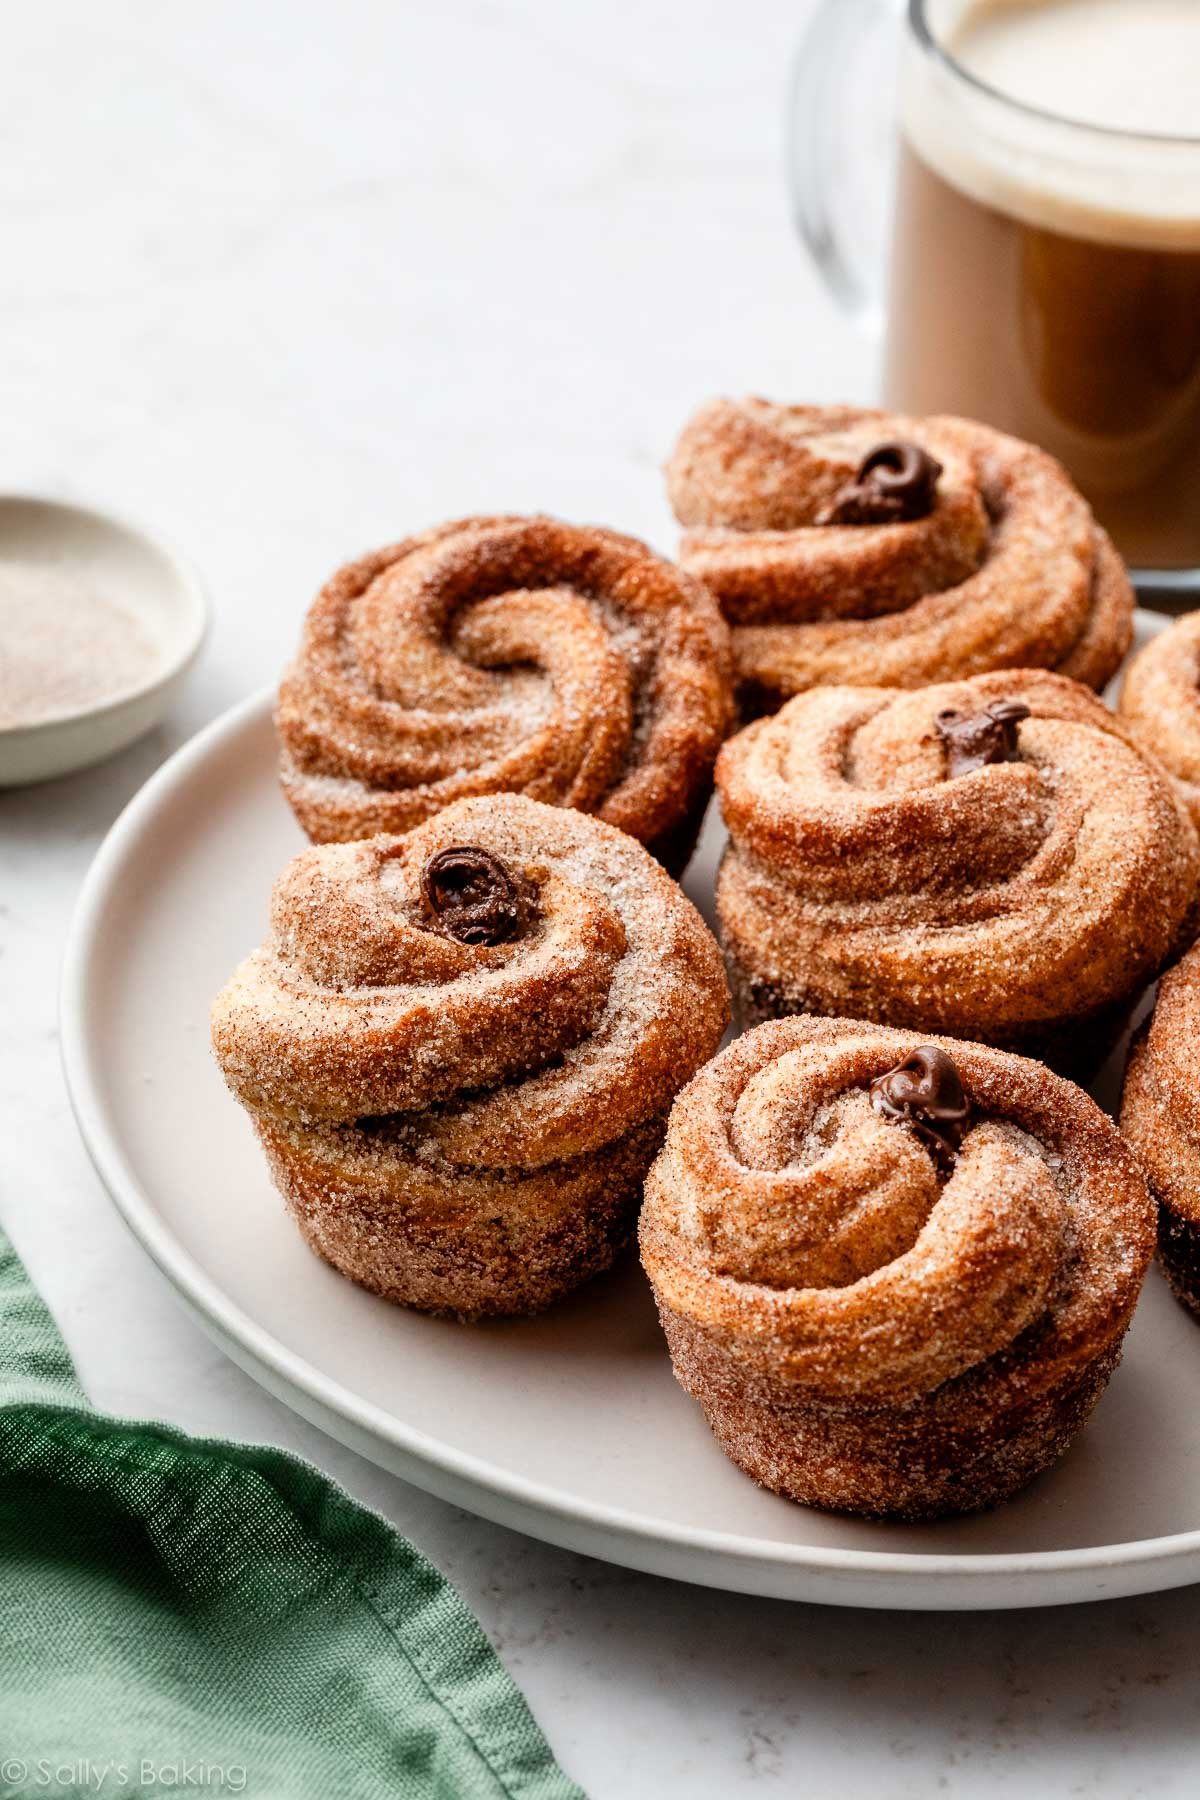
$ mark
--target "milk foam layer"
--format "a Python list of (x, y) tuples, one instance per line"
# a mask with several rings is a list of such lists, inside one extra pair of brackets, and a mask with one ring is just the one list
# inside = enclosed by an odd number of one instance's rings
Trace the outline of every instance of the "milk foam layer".
[(1191, 0), (992, 0), (971, 7), (949, 35), (946, 47), (961, 66), (1002, 93), (1055, 114), (1110, 129), (1184, 136), (1200, 134), (1200, 8)]
[(927, 0), (926, 13), (934, 39), (954, 64), (1018, 105), (992, 98), (933, 56), (913, 50), (904, 68), (902, 112), (906, 136), (924, 160), (943, 177), (979, 201), (1051, 230), (1098, 241), (1165, 249), (1200, 249), (1200, 4), (1187, 0)]

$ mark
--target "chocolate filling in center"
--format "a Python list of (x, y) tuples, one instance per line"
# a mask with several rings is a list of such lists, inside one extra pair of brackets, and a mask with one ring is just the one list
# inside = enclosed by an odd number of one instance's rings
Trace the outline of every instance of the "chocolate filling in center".
[(963, 1091), (958, 1069), (950, 1055), (937, 1045), (919, 1045), (903, 1062), (870, 1083), (872, 1108), (885, 1119), (908, 1127), (944, 1160), (953, 1161), (966, 1130), (971, 1109)]
[(513, 940), (526, 929), (534, 913), (527, 887), (500, 858), (476, 846), (451, 846), (435, 854), (423, 867), (420, 884), (422, 901), (443, 932), (467, 945), (495, 946)]
[(854, 480), (844, 485), (818, 519), (818, 523), (841, 525), (893, 523), (920, 519), (932, 512), (936, 503), (936, 489), (943, 465), (915, 443), (898, 439), (876, 445), (859, 464)]
[(935, 727), (945, 746), (948, 778), (955, 778), (987, 765), (1019, 760), (1017, 726), (1031, 714), (1028, 706), (1016, 700), (1001, 700), (992, 703), (976, 714), (964, 715), (952, 709), (943, 710), (936, 716)]

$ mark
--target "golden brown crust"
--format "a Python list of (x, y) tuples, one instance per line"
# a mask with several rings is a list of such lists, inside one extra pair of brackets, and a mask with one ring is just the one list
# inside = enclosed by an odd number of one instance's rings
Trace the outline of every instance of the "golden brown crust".
[[(534, 1311), (608, 1263), (629, 1231), (641, 1181), (677, 1089), (714, 1051), (729, 1017), (718, 948), (689, 901), (637, 842), (596, 820), (512, 794), (457, 802), (410, 833), (306, 850), (284, 870), (274, 890), (269, 939), (242, 964), (213, 1005), (213, 1043), (226, 1079), (255, 1121), (277, 1181), (314, 1246), (352, 1278), (407, 1304), (463, 1314)], [(494, 945), (463, 943), (441, 930), (422, 893), (422, 873), (433, 856), (465, 844), (500, 860), (529, 894), (529, 920), (517, 937)]]
[(1125, 675), (1118, 709), (1141, 744), (1160, 761), (1176, 782), (1196, 824), (1200, 827), (1200, 610), (1178, 619), (1134, 656)]
[(507, 790), (594, 814), (636, 837), (678, 870), (688, 858), (710, 788), (713, 759), (731, 720), (731, 655), (727, 630), (703, 586), (636, 540), (600, 528), (568, 526), (545, 517), (460, 519), (344, 566), (327, 584), (309, 610), (298, 655), (282, 681), (276, 717), (284, 792), (307, 834), (318, 843), (407, 830), (458, 798)]
[[(1196, 832), (1162, 772), (1094, 695), (1063, 677), (1038, 670), (999, 672), (904, 694), (881, 688), (828, 688), (806, 693), (728, 742), (717, 763), (718, 789), (731, 840), (718, 879), (717, 917), (743, 1021), (804, 1011), (857, 1017), (981, 1040), (1041, 1057), (1073, 1072), (1101, 1061), (1137, 996), (1186, 939), (1200, 868)], [(1007, 699), (1024, 703), (1032, 714), (1016, 727), (1016, 757), (952, 777), (937, 719), (945, 711), (968, 717)]]
[(1200, 1084), (1200, 947), (1195, 947), (1160, 980), (1154, 1012), (1131, 1046), (1122, 1099), (1120, 1126), (1139, 1156), (1159, 1206), (1159, 1257), (1169, 1282), (1180, 1301), (1200, 1318)]
[[(1099, 689), (1114, 673), (1132, 641), (1133, 595), (1122, 562), (1061, 466), (1043, 451), (972, 422), (946, 417), (918, 419), (847, 407), (779, 406), (761, 399), (719, 400), (703, 405), (684, 430), (666, 470), (669, 495), (684, 532), (680, 561), (712, 589), (731, 624), (743, 710), (747, 715), (773, 709), (789, 696), (817, 685), (857, 682), (908, 688), (1003, 667), (1046, 667)], [(817, 523), (869, 449), (886, 438), (913, 441), (943, 463), (935, 508), (928, 516), (900, 523), (839, 525)]]
[(258, 1116), (256, 1123), (273, 1177), (310, 1247), (347, 1277), (391, 1302), (466, 1318), (537, 1313), (609, 1266), (629, 1241), (647, 1169), (661, 1144), (666, 1122), (661, 1115), (636, 1126), (614, 1142), (541, 1168), (504, 1171), (425, 1167), (399, 1145), (400, 1127), (297, 1127)]
[(984, 1046), (943, 1040), (961, 1075), (972, 1115), (951, 1173), (909, 1128), (879, 1116), (866, 1090), (921, 1043), (917, 1035), (850, 1021), (799, 1018), (763, 1025), (730, 1045), (682, 1092), (670, 1116), (666, 1143), (649, 1177), (640, 1228), (641, 1250), (682, 1384), (698, 1399), (728, 1454), (760, 1482), (804, 1503), (863, 1513), (924, 1517), (994, 1505), (1055, 1459), (1094, 1403), (1115, 1363), (1153, 1247), (1153, 1207), (1135, 1160), (1108, 1119), (1084, 1093), (1037, 1064)]

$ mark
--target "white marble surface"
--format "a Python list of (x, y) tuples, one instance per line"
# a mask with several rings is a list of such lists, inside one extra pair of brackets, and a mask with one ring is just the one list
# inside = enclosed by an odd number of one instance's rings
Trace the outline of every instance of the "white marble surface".
[(54, 1019), (56, 968), (72, 900), (92, 850), (119, 807), (167, 752), (206, 719), (276, 673), (315, 585), (345, 555), (444, 516), (500, 506), (600, 519), (671, 544), (656, 468), (686, 410), (710, 391), (869, 398), (872, 357), (827, 305), (789, 234), (778, 171), (782, 77), (807, 0), (610, 0), (606, 6), (535, 0), (160, 5), (148, 0), (8, 7), (0, 65), (0, 486), (107, 500), (153, 523), (195, 555), (216, 596), (217, 633), (170, 728), (94, 773), (0, 799), (0, 1214), (57, 1315), (97, 1402), (208, 1431), (265, 1438), (300, 1449), (412, 1536), (462, 1588), (528, 1695), (565, 1765), (597, 1800), (772, 1793), (906, 1796), (1193, 1795), (1200, 1619), (1193, 1592), (1038, 1614), (910, 1617), (791, 1607), (674, 1586), (546, 1548), (469, 1517), (385, 1476), (290, 1415), (232, 1367), (185, 1318), (108, 1206), (77, 1143), (60, 1079)]

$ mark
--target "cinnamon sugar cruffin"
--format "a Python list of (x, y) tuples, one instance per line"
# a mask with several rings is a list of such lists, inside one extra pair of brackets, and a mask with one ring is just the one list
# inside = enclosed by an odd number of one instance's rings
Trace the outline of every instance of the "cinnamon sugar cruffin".
[[(685, 428), (666, 468), (669, 497), (684, 531), (680, 561), (711, 588), (733, 628), (736, 668), (745, 713), (762, 712), (815, 685), (854, 682), (907, 688), (1002, 667), (1051, 667), (1097, 689), (1119, 666), (1132, 638), (1133, 594), (1119, 556), (1060, 464), (1041, 450), (970, 421), (946, 417), (919, 419), (847, 407), (780, 406), (761, 399), (719, 399), (702, 406)], [(885, 438), (913, 441), (944, 464), (933, 513), (902, 523), (836, 526), (816, 523), (870, 449)]]
[(913, 1034), (841, 1019), (796, 1018), (762, 1025), (737, 1040), (694, 1078), (675, 1103), (664, 1147), (648, 1178), (640, 1229), (641, 1249), (679, 1381), (699, 1402), (724, 1451), (760, 1483), (803, 1503), (860, 1513), (920, 1518), (983, 1508), (1009, 1496), (1060, 1456), (1094, 1404), (1115, 1365), (1153, 1247), (1153, 1207), (1134, 1158), (1109, 1120), (1086, 1095), (1039, 1064), (979, 1045), (946, 1041), (974, 1111), (949, 1175), (914, 1133), (873, 1111), (866, 1088), (923, 1041)]
[(508, 790), (594, 814), (645, 842), (668, 866), (679, 871), (689, 858), (711, 788), (712, 764), (733, 717), (729, 631), (703, 586), (636, 540), (601, 528), (569, 526), (547, 518), (460, 519), (341, 568), (319, 595), (308, 613), (298, 656), (282, 682), (277, 711), (283, 789), (306, 833), (319, 842), (408, 829), (460, 797)]
[[(745, 1022), (802, 1011), (862, 1018), (976, 1039), (1040, 1056), (1073, 1073), (1100, 1064), (1138, 995), (1186, 939), (1200, 870), (1196, 833), (1164, 774), (1093, 694), (1058, 674), (1027, 670), (999, 672), (909, 692), (850, 686), (814, 690), (748, 727), (721, 750), (716, 779), (730, 841), (718, 878), (717, 915), (739, 1010)], [(1007, 699), (1031, 709), (1017, 729), (1017, 758), (950, 779), (936, 719), (946, 709), (970, 716)]]
[(1176, 783), (1196, 823), (1200, 827), (1200, 610), (1183, 616), (1145, 645), (1132, 659), (1122, 685), (1118, 709), (1139, 742), (1161, 762)]
[[(645, 1172), (661, 1141), (667, 1112), (678, 1088), (715, 1051), (728, 1020), (728, 998), (717, 946), (693, 906), (640, 844), (603, 822), (511, 794), (459, 801), (407, 834), (308, 849), (287, 866), (274, 887), (269, 938), (238, 969), (213, 1006), (213, 1043), (224, 1074), (256, 1125), (278, 1184), (312, 1246), (349, 1277), (394, 1301), (464, 1315), (534, 1312), (609, 1264), (631, 1231)], [(520, 939), (494, 946), (467, 945), (439, 932), (421, 904), (420, 875), (430, 856), (459, 844), (478, 845), (531, 885), (536, 912)]]
[(1179, 1301), (1200, 1318), (1200, 1088), (1196, 1079), (1200, 1062), (1200, 947), (1195, 947), (1160, 980), (1153, 1015), (1135, 1038), (1126, 1071), (1120, 1118), (1121, 1129), (1139, 1155), (1159, 1207), (1159, 1258), (1168, 1280)]

